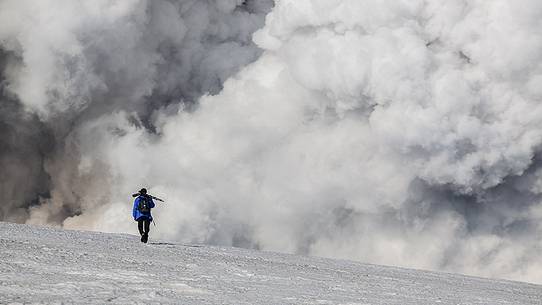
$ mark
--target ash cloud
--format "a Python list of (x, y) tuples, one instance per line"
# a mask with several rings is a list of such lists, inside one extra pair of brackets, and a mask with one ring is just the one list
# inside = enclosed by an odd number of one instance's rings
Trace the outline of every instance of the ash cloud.
[[(542, 214), (541, 202), (542, 84), (542, 35), (538, 29), (542, 5), (535, 1), (423, 1), (283, 0), (279, 1), (157, 1), (93, 2), (79, 7), (50, 3), (36, 19), (19, 18), (0, 30), (1, 47), (13, 56), (9, 69), (4, 69), (4, 94), (21, 115), (13, 124), (43, 125), (11, 145), (15, 149), (30, 148), (29, 160), (39, 160), (31, 197), (9, 201), (5, 216), (22, 211), (22, 221), (119, 232), (132, 232), (129, 194), (144, 184), (155, 195), (167, 197), (169, 202), (156, 208), (156, 237), (354, 259), (366, 262), (467, 273), (475, 275), (541, 282)], [(49, 15), (58, 16), (58, 33), (34, 42), (30, 38)], [(12, 9), (10, 15), (36, 9), (25, 2), (3, 1), (0, 16)], [(54, 139), (42, 148), (26, 142), (40, 129)]]

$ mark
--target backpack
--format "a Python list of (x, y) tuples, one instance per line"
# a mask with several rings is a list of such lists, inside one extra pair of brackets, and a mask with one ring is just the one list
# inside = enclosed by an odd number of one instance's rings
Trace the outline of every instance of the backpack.
[(140, 197), (138, 204), (138, 210), (142, 213), (149, 213), (151, 208), (150, 207), (148, 199), (146, 196), (140, 196), (139, 199)]

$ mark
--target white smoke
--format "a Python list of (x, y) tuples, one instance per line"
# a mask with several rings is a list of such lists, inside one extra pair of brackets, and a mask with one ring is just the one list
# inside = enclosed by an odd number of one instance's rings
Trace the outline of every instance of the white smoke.
[[(511, 1), (277, 0), (263, 27), (252, 36), (264, 53), (250, 65), (259, 53), (248, 41), (269, 5), (252, 3), (254, 13), (239, 21), (241, 1), (183, 1), (154, 6), (138, 1), (111, 11), (73, 9), (72, 14), (93, 14), (96, 28), (77, 19), (52, 38), (43, 38), (45, 51), (9, 37), (24, 28), (32, 38), (31, 27), (18, 25), (0, 32), (2, 46), (21, 55), (24, 66), (9, 74), (10, 88), (25, 105), (41, 113), (44, 121), (56, 113), (78, 123), (70, 134), (60, 161), (76, 164), (69, 172), (56, 165), (47, 170), (53, 180), (52, 199), (31, 209), (29, 222), (51, 222), (51, 215), (77, 201), (77, 211), (61, 222), (65, 227), (128, 232), (134, 232), (129, 194), (143, 186), (169, 202), (155, 209), (154, 237), (355, 259), (367, 262), (442, 270), (542, 283), (542, 226), (540, 148), (542, 141), (542, 32), (539, 25), (542, 15), (542, 2), (526, 0)], [(43, 74), (32, 72), (48, 70), (28, 64), (33, 53), (47, 57), (53, 72)], [(73, 82), (58, 82), (66, 71), (73, 71)], [(203, 92), (211, 92), (199, 99), (196, 106), (178, 100), (195, 99)], [(208, 19), (193, 13), (201, 11), (220, 16)], [(49, 7), (42, 9), (64, 16), (60, 8)], [(246, 43), (230, 45), (227, 36)], [(87, 82), (78, 87), (78, 75)], [(78, 116), (67, 116), (74, 108)], [(171, 73), (169, 66), (180, 68)], [(240, 66), (246, 66), (230, 78)]]

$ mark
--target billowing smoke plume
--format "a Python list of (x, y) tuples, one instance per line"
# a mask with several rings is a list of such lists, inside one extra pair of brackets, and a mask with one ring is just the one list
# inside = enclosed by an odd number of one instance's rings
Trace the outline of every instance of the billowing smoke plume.
[(3, 1), (0, 7), (2, 59), (2, 148), (0, 158), (6, 172), (2, 181), (3, 219), (109, 231), (134, 232), (129, 194), (143, 185), (169, 201), (156, 209), (156, 237), (354, 259), (371, 262), (542, 282), (542, 204), (542, 34), (540, 27), (542, 5), (539, 1), (383, 0), (280, 0), (273, 4), (266, 1), (215, 1), (95, 1), (82, 3)]
[[(100, 134), (81, 138), (82, 126), (99, 123), (107, 114), (123, 112), (128, 116), (131, 124), (155, 134), (154, 113), (175, 113), (181, 108), (190, 110), (203, 93), (218, 93), (224, 80), (248, 63), (254, 61), (261, 52), (251, 41), (251, 34), (263, 25), (265, 15), (272, 6), (272, 1), (141, 1), (137, 0), (117, 1), (0, 1), (0, 48), (2, 127), (0, 131), (2, 147), (0, 157), (3, 173), (0, 186), (2, 202), (0, 219), (23, 222), (32, 214), (32, 221), (48, 223), (62, 223), (65, 218), (83, 213), (86, 205), (99, 206), (108, 201), (110, 195), (108, 165), (98, 160), (90, 165), (81, 155), (83, 147), (89, 153), (102, 151)], [(106, 132), (110, 135), (121, 135), (124, 131), (112, 125)], [(132, 166), (136, 170), (142, 165), (135, 162)]]

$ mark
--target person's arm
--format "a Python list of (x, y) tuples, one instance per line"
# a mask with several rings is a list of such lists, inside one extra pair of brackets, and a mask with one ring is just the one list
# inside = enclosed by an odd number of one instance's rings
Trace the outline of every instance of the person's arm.
[(153, 199), (152, 198), (148, 198), (150, 199), (150, 207), (153, 208), (155, 207), (155, 204)]
[(133, 211), (133, 217), (135, 221), (136, 218), (136, 211), (139, 197), (134, 200)]

